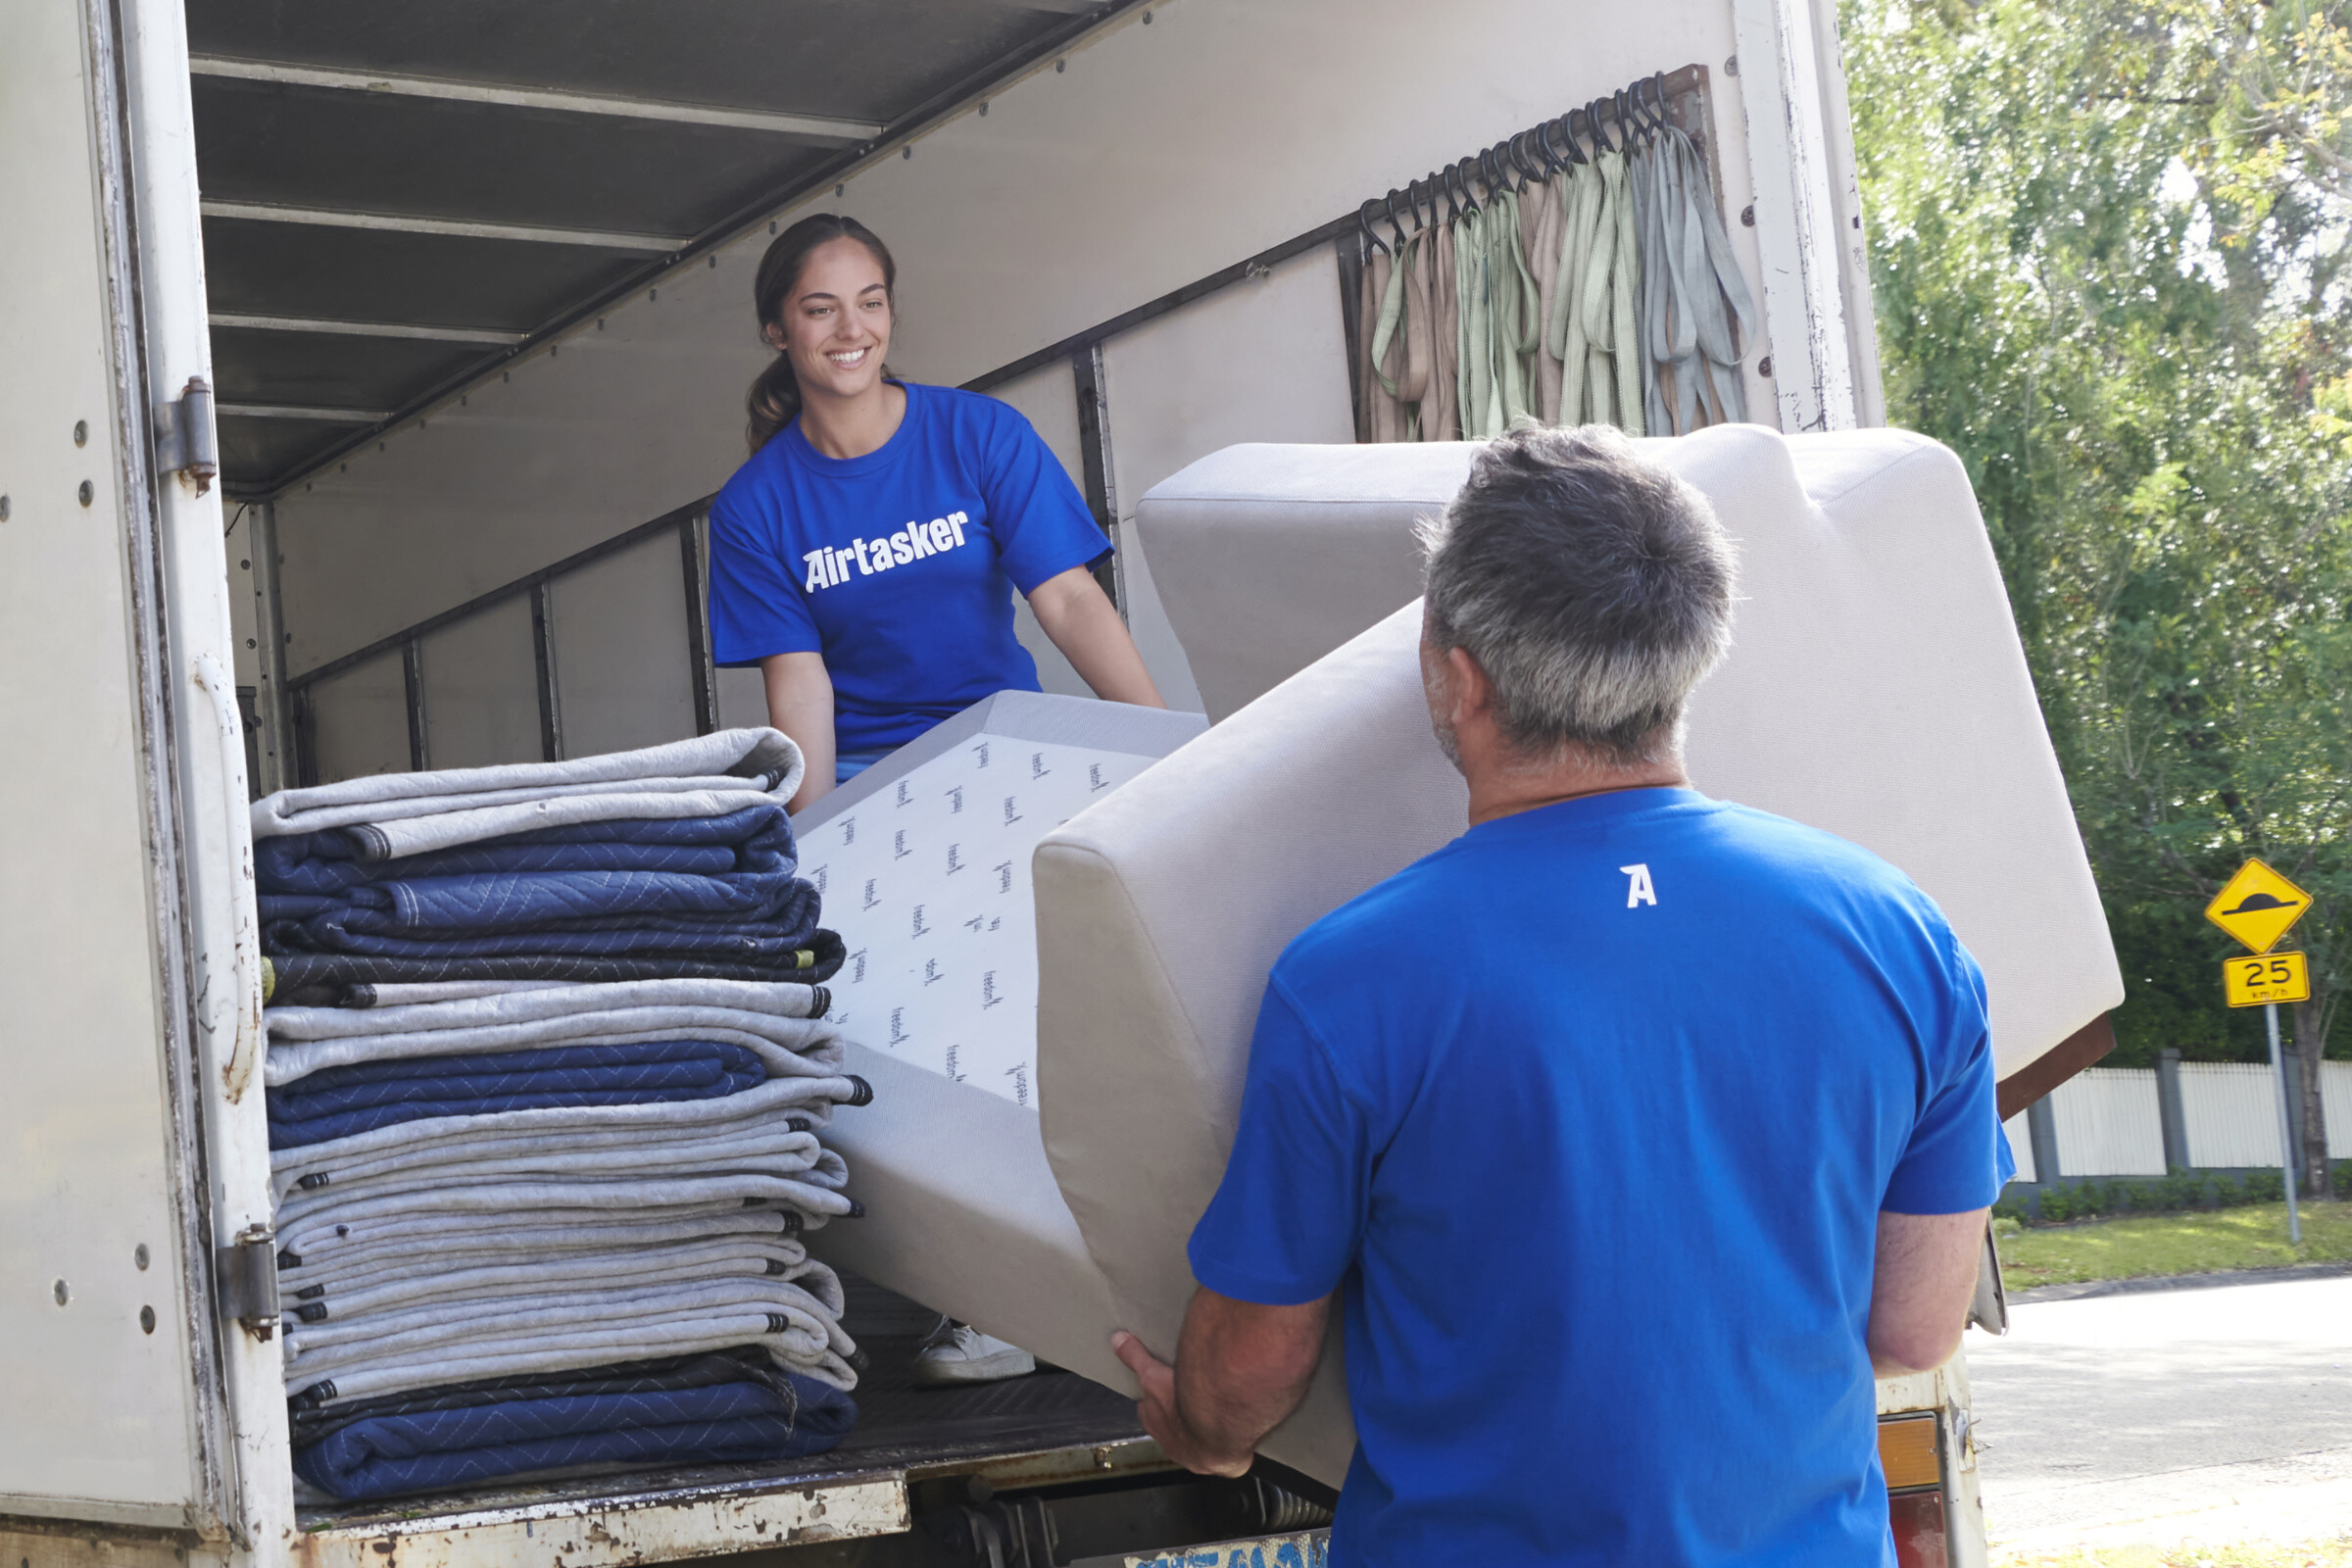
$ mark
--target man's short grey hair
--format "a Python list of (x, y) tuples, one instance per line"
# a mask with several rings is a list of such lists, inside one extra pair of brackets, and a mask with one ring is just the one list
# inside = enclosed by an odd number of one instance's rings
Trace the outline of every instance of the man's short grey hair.
[(1736, 570), (1733, 549), (1705, 498), (1685, 480), (1640, 460), (1629, 440), (1610, 426), (1589, 425), (1573, 429), (1520, 428), (1494, 441), (1475, 460), (1468, 482), (1442, 517), (1421, 524), (1430, 635), (1441, 652), (1465, 647), (1492, 680), (1498, 727), (1515, 750), (1534, 756), (1580, 748), (1606, 764), (1632, 766), (1663, 761), (1677, 749), (1686, 697), (1728, 651)]

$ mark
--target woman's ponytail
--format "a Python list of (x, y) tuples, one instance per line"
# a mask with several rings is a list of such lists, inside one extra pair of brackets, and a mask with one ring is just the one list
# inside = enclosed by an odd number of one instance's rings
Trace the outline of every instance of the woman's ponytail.
[[(794, 222), (773, 241), (763, 256), (755, 277), (755, 304), (760, 327), (782, 323), (785, 307), (811, 251), (840, 237), (855, 239), (866, 248), (883, 271), (885, 287), (895, 316), (895, 261), (881, 239), (853, 218), (833, 214), (816, 214)], [(747, 396), (749, 447), (755, 455), (799, 415), (803, 401), (788, 352), (781, 351), (754, 381)]]

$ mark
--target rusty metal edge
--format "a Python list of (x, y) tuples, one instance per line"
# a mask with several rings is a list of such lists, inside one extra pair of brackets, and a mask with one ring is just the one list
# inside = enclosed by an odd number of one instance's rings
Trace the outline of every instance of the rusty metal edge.
[(2111, 1014), (2103, 1012), (2035, 1060), (1998, 1083), (1998, 1115), (2005, 1122), (2070, 1079), (2109, 1054), (2116, 1047)]

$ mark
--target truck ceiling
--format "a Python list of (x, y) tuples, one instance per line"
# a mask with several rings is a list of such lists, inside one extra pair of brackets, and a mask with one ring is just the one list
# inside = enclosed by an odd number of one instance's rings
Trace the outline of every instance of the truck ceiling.
[(187, 19), (222, 469), (231, 494), (264, 496), (487, 374), (537, 343), (875, 158), (897, 156), (911, 138), (1011, 79), (1045, 65), (1144, 0), (674, 0), (655, 8), (620, 0), (320, 0), (292, 7), (188, 0)]

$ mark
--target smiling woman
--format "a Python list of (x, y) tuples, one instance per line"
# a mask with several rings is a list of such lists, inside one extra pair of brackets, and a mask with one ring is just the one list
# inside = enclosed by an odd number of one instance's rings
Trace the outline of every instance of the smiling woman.
[(1012, 592), (1025, 594), (1040, 625), (1101, 698), (1164, 708), (1116, 611), (1088, 569), (1108, 548), (1065, 471), (1020, 413), (987, 396), (897, 380), (885, 367), (894, 322), (896, 266), (881, 239), (851, 218), (821, 213), (793, 223), (767, 250), (755, 280), (755, 302), (764, 338), (778, 353), (748, 394), (750, 456), (711, 506), (710, 619), (717, 662), (762, 668), (771, 721), (802, 745), (808, 766), (794, 811), (942, 720), (1000, 690), (1039, 690), (1036, 664), (1014, 635)]

